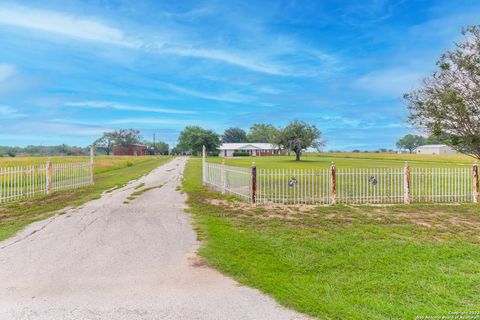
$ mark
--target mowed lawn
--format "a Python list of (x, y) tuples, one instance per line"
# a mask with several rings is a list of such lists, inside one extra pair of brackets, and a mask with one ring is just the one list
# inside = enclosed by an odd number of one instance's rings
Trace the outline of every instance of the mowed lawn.
[(209, 157), (207, 161), (218, 163), (224, 160), (227, 165), (246, 167), (251, 166), (253, 161), (260, 168), (276, 168), (280, 169), (287, 168), (328, 168), (333, 162), (337, 167), (348, 168), (403, 167), (407, 161), (411, 167), (460, 167), (471, 166), (476, 162), (474, 158), (463, 155), (427, 155), (405, 154), (377, 153), (315, 153), (315, 154), (303, 154), (300, 161), (295, 161), (294, 155), (288, 156), (256, 157), (237, 157), (233, 158)]
[[(413, 319), (417, 316), (445, 316), (453, 312), (476, 311), (480, 310), (480, 206), (472, 204), (454, 205), (341, 206), (282, 206), (253, 207), (231, 197), (208, 191), (201, 184), (201, 159), (192, 157), (185, 172), (184, 189), (189, 195), (188, 205), (200, 238), (204, 241), (199, 253), (209, 264), (243, 284), (254, 287), (269, 295), (285, 306), (321, 319)], [(259, 166), (285, 167), (311, 165), (329, 165), (331, 157), (320, 155), (317, 163), (309, 158), (299, 164), (283, 158), (254, 158)], [(370, 155), (358, 155), (356, 162), (349, 159), (342, 163), (356, 166), (384, 166), (386, 158), (373, 159)], [(467, 158), (457, 156), (446, 159), (425, 159), (437, 165), (470, 165), (473, 161)], [(228, 159), (227, 163), (247, 166), (252, 158), (242, 159)], [(423, 161), (409, 156), (409, 161)], [(404, 159), (398, 159), (398, 165), (403, 165)], [(344, 160), (334, 158), (337, 165)], [(222, 161), (217, 158), (210, 158), (214, 161)]]
[[(165, 156), (123, 157), (105, 156), (95, 157), (95, 184), (92, 186), (55, 193), (51, 195), (0, 205), (0, 241), (14, 234), (30, 223), (49, 217), (55, 214), (60, 210), (68, 206), (76, 207), (86, 202), (100, 197), (101, 193), (107, 190), (120, 187), (124, 185), (128, 182), (139, 178), (159, 166), (171, 160), (173, 157)], [(7, 166), (40, 164), (47, 161), (47, 157), (19, 157), (17, 158), (0, 158), (0, 167)], [(50, 161), (60, 163), (68, 162), (89, 161), (87, 157), (52, 157)]]

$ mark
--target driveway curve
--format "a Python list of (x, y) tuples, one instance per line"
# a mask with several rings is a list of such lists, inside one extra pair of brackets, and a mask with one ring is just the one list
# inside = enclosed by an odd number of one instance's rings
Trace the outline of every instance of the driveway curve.
[[(177, 191), (187, 159), (181, 156), (154, 170), (149, 174), (80, 207), (31, 225), (15, 236), (0, 243), (0, 319), (218, 319), (306, 319), (301, 315), (283, 308), (270, 298), (253, 289), (238, 285), (235, 281), (204, 265), (195, 253), (199, 245), (187, 215), (183, 212), (186, 196)], [(155, 187), (129, 201), (128, 197), (134, 192), (148, 187)]]

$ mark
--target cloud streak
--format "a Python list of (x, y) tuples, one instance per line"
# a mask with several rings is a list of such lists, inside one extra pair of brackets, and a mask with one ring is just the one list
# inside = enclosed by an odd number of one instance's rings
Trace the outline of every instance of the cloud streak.
[(115, 102), (93, 101), (85, 101), (81, 102), (67, 102), (63, 105), (68, 107), (83, 108), (91, 108), (110, 109), (132, 111), (149, 112), (153, 113), (157, 113), (180, 114), (178, 115), (187, 114), (194, 114), (197, 112), (187, 110), (166, 108), (151, 107), (145, 106), (128, 105), (120, 103)]
[(0, 119), (10, 119), (26, 117), (26, 115), (19, 112), (15, 109), (9, 106), (4, 105), (0, 105)]
[(176, 92), (181, 94), (199, 98), (210, 100), (220, 101), (234, 103), (244, 103), (251, 102), (252, 98), (248, 96), (242, 94), (236, 93), (229, 93), (214, 95), (216, 94), (210, 94), (206, 93), (175, 85), (170, 83), (165, 83), (164, 82), (157, 84), (162, 88)]
[(16, 72), (15, 68), (13, 65), (9, 64), (0, 64), (0, 82), (2, 82), (12, 77)]
[(215, 61), (255, 72), (276, 76), (315, 76), (319, 73), (312, 71), (310, 66), (304, 63), (299, 67), (298, 63), (291, 64), (280, 59), (276, 61), (277, 57), (293, 53), (307, 59), (315, 58), (316, 63), (323, 66), (323, 71), (327, 65), (330, 69), (335, 63), (335, 58), (316, 49), (308, 49), (298, 43), (292, 45), (292, 41), (282, 42), (272, 47), (263, 46), (260, 51), (258, 47), (241, 49), (216, 47), (206, 47), (193, 44), (196, 40), (185, 40), (189, 36), (179, 28), (168, 31), (177, 35), (170, 40), (158, 41), (158, 35), (152, 34), (148, 35), (131, 32), (127, 35), (125, 31), (117, 27), (113, 27), (97, 18), (74, 15), (59, 11), (45, 10), (16, 5), (0, 4), (0, 25), (30, 29), (39, 32), (45, 32), (80, 40), (100, 43), (141, 50), (160, 55), (170, 55)]
[(84, 18), (74, 15), (70, 15), (65, 13), (52, 11), (35, 9), (22, 6), (4, 4), (0, 6), (0, 24), (9, 26), (18, 27), (58, 34), (63, 36), (85, 40), (110, 44), (133, 48), (138, 47), (138, 44), (126, 40), (123, 32), (119, 29), (107, 25), (103, 23), (90, 18)]

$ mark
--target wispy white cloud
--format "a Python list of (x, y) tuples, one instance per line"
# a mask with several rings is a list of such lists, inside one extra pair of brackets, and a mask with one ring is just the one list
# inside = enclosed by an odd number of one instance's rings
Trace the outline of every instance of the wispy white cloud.
[(145, 112), (159, 113), (180, 114), (194, 114), (197, 112), (187, 110), (166, 108), (151, 107), (145, 106), (128, 105), (120, 103), (115, 102), (95, 101), (84, 101), (80, 102), (67, 102), (63, 105), (68, 107), (85, 108), (104, 108), (120, 110), (136, 111)]
[(418, 71), (412, 71), (407, 68), (392, 68), (369, 73), (355, 80), (353, 84), (356, 88), (375, 93), (380, 95), (400, 97), (404, 93), (410, 90), (420, 83), (420, 81), (426, 74)]
[(9, 106), (4, 105), (0, 105), (0, 119), (9, 119), (25, 117), (26, 115), (22, 113), (18, 112), (18, 110), (13, 108)]
[(235, 103), (246, 103), (252, 101), (252, 97), (247, 96), (239, 93), (231, 93), (233, 92), (222, 94), (210, 94), (198, 91), (168, 83), (161, 82), (158, 85), (163, 88), (182, 94), (209, 100), (213, 100), (220, 101)]
[(2, 4), (0, 7), (0, 24), (53, 33), (65, 36), (91, 41), (100, 42), (127, 47), (138, 47), (138, 44), (125, 38), (123, 31), (91, 18), (86, 18), (61, 12), (36, 9), (24, 6)]
[(13, 76), (16, 72), (16, 70), (14, 66), (10, 64), (0, 64), (0, 82), (2, 82)]
[[(169, 28), (168, 34), (160, 36), (154, 33), (149, 34), (139, 33), (135, 27), (129, 29), (128, 35), (123, 29), (111, 25), (97, 18), (70, 14), (65, 12), (39, 9), (18, 5), (0, 4), (0, 25), (4, 25), (30, 29), (39, 32), (46, 32), (81, 40), (107, 44), (142, 50), (161, 55), (173, 55), (179, 57), (186, 57), (216, 61), (252, 71), (271, 75), (288, 76), (316, 76), (320, 70), (324, 71), (337, 65), (336, 58), (317, 49), (307, 47), (291, 39), (287, 40), (283, 39), (279, 42), (271, 41), (267, 45), (265, 39), (269, 39), (272, 35), (264, 35), (264, 40), (259, 40), (263, 44), (260, 50), (258, 46), (241, 48), (217, 46), (206, 47), (197, 44), (195, 39), (190, 39), (188, 30), (184, 30), (180, 27)], [(291, 61), (283, 61), (283, 57), (294, 54), (295, 58)], [(310, 61), (323, 68), (316, 68), (309, 65)], [(294, 61), (299, 58), (303, 61)]]
[(122, 119), (119, 119), (108, 121), (108, 124), (115, 125), (134, 124), (157, 125), (188, 125), (194, 123), (194, 122), (199, 123), (204, 121), (199, 120), (169, 119), (165, 119), (145, 118), (126, 118)]
[(289, 73), (280, 66), (258, 60), (254, 55), (246, 53), (232, 52), (216, 49), (194, 48), (182, 47), (163, 48), (159, 49), (161, 53), (174, 54), (179, 56), (183, 56), (201, 58), (220, 61), (228, 64), (233, 65), (254, 71), (274, 75), (286, 75)]

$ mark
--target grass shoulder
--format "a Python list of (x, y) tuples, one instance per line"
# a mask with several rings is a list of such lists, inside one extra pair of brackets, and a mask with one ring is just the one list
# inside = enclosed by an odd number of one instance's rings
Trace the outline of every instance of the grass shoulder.
[(477, 262), (480, 258), (478, 227), (480, 227), (479, 206), (470, 205), (331, 206), (252, 207), (229, 196), (225, 197), (201, 187), (201, 160), (192, 158), (187, 165), (183, 187), (189, 196), (188, 203), (198, 234), (203, 243), (198, 253), (211, 265), (243, 284), (254, 287), (271, 296), (284, 306), (324, 319), (384, 319), (413, 318), (423, 315), (443, 315), (453, 311), (476, 310), (480, 304), (478, 293), (480, 289), (480, 267)]

